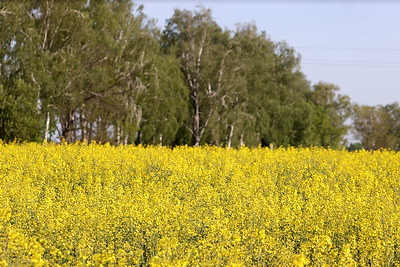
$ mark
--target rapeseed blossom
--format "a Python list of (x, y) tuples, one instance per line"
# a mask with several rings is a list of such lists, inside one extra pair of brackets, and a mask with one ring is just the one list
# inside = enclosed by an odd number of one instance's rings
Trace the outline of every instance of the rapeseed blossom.
[(173, 149), (164, 147), (115, 146), (82, 143), (73, 145), (39, 144), (32, 143), (18, 144), (0, 144), (0, 266), (103, 266), (107, 265), (128, 266), (148, 265), (154, 266), (392, 266), (400, 264), (400, 154), (392, 151), (369, 151), (349, 152), (318, 148), (280, 148), (273, 151), (267, 148), (253, 148), (228, 149), (213, 147), (177, 147)]

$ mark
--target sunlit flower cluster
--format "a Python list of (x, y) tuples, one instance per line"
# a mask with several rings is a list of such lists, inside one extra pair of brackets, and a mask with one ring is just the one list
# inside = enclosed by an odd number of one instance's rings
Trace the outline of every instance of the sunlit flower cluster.
[(214, 147), (152, 147), (87, 144), (0, 144), (0, 266), (104, 266), (108, 265), (127, 266), (321, 266), (394, 266), (400, 263), (400, 153), (389, 151), (369, 151), (350, 152), (316, 148), (288, 148), (284, 149), (254, 148), (227, 149)]

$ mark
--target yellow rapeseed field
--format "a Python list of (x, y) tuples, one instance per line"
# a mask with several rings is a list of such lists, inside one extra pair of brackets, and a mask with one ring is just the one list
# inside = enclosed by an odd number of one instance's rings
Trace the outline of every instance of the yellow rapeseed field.
[(400, 264), (400, 153), (382, 150), (373, 152), (364, 151), (350, 152), (316, 148), (282, 148), (272, 151), (266, 148), (227, 149), (214, 147), (177, 147), (173, 149), (164, 147), (119, 146), (88, 144), (0, 144), (0, 266), (395, 266)]

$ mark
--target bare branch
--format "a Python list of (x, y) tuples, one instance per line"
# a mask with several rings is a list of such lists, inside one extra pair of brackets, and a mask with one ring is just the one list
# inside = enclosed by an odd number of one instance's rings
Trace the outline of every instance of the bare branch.
[(207, 33), (205, 29), (204, 30), (202, 33), (202, 38), (200, 44), (198, 55), (197, 62), (196, 66), (198, 70), (200, 68), (202, 56), (203, 50), (205, 44)]
[(0, 16), (8, 16), (12, 14), (10, 11), (9, 11), (4, 7), (0, 9)]

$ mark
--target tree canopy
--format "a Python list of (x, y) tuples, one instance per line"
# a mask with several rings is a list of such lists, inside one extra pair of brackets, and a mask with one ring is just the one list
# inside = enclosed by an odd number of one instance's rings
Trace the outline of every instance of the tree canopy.
[(265, 32), (259, 32), (255, 24), (243, 24), (232, 30), (221, 28), (213, 18), (211, 10), (201, 7), (194, 10), (176, 10), (163, 29), (159, 29), (143, 12), (143, 8), (128, 0), (76, 1), (63, 2), (54, 0), (18, 1), (0, 1), (0, 139), (7, 141), (17, 140), (40, 141), (52, 140), (109, 142), (113, 144), (160, 144), (173, 146), (183, 144), (196, 145), (241, 146), (276, 145), (341, 147), (349, 127), (346, 123), (350, 117), (354, 120), (354, 129), (365, 148), (389, 147), (399, 149), (399, 104), (368, 108), (351, 104), (348, 97), (340, 94), (337, 85), (322, 82), (312, 86), (300, 69), (301, 57), (288, 43), (272, 41)]

